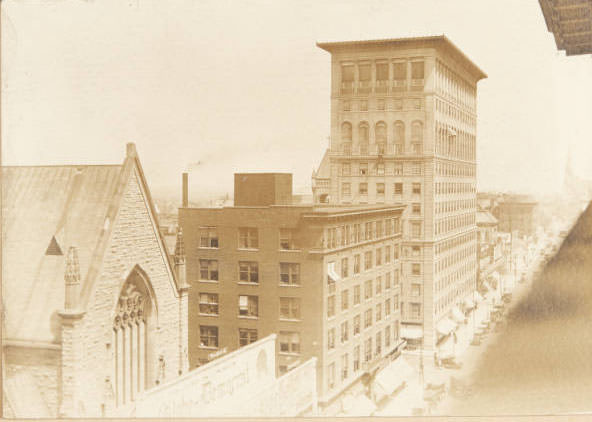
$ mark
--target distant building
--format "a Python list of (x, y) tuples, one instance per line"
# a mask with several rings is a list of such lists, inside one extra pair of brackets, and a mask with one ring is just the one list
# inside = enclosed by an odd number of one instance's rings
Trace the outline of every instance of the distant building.
[(535, 209), (538, 203), (526, 195), (504, 195), (496, 200), (496, 204), (491, 211), (499, 223), (498, 227), (499, 231), (508, 233), (517, 232), (519, 236), (530, 236), (534, 235), (536, 231), (535, 218)]
[(565, 50), (567, 56), (573, 55), (592, 54), (592, 2), (589, 0), (539, 0), (546, 24), (549, 32), (553, 33), (558, 50)]
[(505, 260), (504, 251), (505, 244), (502, 239), (498, 236), (498, 221), (488, 210), (479, 210), (477, 213), (476, 223), (478, 228), (479, 260), (479, 269), (478, 273), (479, 277), (478, 284), (482, 283), (495, 271), (502, 271), (506, 262)]
[(3, 383), (3, 416), (22, 418), (123, 416), (143, 392), (187, 372), (187, 288), (181, 242), (175, 257), (169, 257), (160, 233), (153, 203), (134, 145), (128, 144), (126, 158), (122, 165), (90, 165), (2, 167), (2, 191)]
[(476, 157), (477, 83), (487, 75), (444, 36), (325, 43), (318, 43), (319, 47), (331, 53), (331, 141), (318, 169), (312, 176), (314, 203), (341, 204), (405, 204), (402, 246), (402, 336), (410, 340), (422, 339), (424, 349), (434, 350), (450, 333), (450, 315), (468, 298), (472, 298), (476, 287), (477, 260), (476, 195)]
[[(286, 175), (270, 174), (260, 175), (242, 174), (235, 177), (235, 206), (218, 209), (184, 208), (179, 209), (179, 222), (184, 234), (188, 252), (187, 273), (192, 288), (189, 298), (189, 357), (193, 368), (273, 333), (278, 335), (277, 371), (282, 375), (313, 356), (318, 359), (318, 390), (320, 403), (325, 406), (346, 388), (377, 371), (402, 345), (400, 337), (401, 267), (400, 246), (402, 205), (335, 206), (291, 205), (286, 203), (291, 191)], [(246, 194), (274, 185), (274, 194), (267, 196)], [(413, 287), (413, 296), (422, 293), (419, 285)]]

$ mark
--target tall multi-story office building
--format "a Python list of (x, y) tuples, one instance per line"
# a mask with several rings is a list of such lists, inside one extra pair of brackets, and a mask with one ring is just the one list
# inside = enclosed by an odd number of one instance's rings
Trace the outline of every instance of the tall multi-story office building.
[(457, 307), (473, 294), (476, 286), (477, 257), (476, 206), (476, 104), (477, 82), (487, 76), (444, 36), (347, 42), (319, 43), (319, 47), (331, 53), (331, 130), (330, 145), (317, 171), (313, 173), (313, 196), (316, 203), (343, 204), (376, 204), (403, 203), (407, 205), (404, 217), (402, 252), (402, 333), (411, 341), (423, 342), (422, 347), (431, 349), (450, 332), (452, 325), (449, 316), (459, 314)]
[(385, 367), (403, 344), (400, 338), (400, 250), (402, 205), (340, 206), (289, 205), (291, 174), (236, 174), (235, 179), (235, 206), (216, 209), (183, 207), (179, 211), (179, 224), (183, 231), (187, 254), (187, 279), (191, 286), (189, 297), (189, 360), (193, 367), (273, 333), (278, 335), (278, 373), (283, 373), (314, 356), (318, 358), (317, 375), (320, 405), (327, 404), (364, 375)]

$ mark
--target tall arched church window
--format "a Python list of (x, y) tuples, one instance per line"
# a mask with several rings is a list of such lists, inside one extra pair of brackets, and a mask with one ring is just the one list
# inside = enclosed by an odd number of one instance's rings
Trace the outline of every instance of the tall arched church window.
[(113, 322), (113, 383), (117, 407), (134, 401), (138, 394), (154, 383), (150, 382), (153, 377), (150, 362), (155, 362), (151, 348), (150, 336), (151, 328), (155, 326), (156, 310), (145, 279), (138, 270), (134, 270), (125, 282), (115, 307)]
[(352, 127), (351, 123), (347, 122), (343, 122), (341, 126), (341, 137), (342, 141), (351, 141), (352, 139)]

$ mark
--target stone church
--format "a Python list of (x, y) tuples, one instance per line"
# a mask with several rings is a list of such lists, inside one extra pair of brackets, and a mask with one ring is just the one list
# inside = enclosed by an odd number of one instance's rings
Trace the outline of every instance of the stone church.
[(188, 370), (187, 347), (187, 284), (185, 278), (185, 260), (182, 235), (178, 234), (175, 254), (170, 258), (158, 227), (156, 212), (134, 144), (129, 144), (123, 165), (87, 165), (2, 167), (2, 330), (3, 412), (5, 417), (81, 417), (124, 416), (143, 391), (172, 380)]

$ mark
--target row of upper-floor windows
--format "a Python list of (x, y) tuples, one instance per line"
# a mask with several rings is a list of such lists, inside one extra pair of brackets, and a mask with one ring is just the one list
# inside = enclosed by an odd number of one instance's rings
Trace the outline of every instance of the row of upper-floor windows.
[(456, 177), (474, 177), (476, 174), (476, 168), (474, 164), (456, 163), (450, 163), (436, 160), (436, 167), (435, 172), (437, 176)]
[[(392, 195), (399, 198), (403, 195), (409, 192), (413, 195), (421, 195), (422, 188), (420, 182), (406, 184), (399, 182), (393, 184), (393, 188)], [(358, 188), (358, 196), (365, 196), (369, 195), (369, 185), (374, 187), (373, 194), (378, 197), (385, 197), (386, 184), (381, 182), (373, 184), (370, 184), (366, 182), (361, 182), (357, 184)], [(347, 197), (352, 195), (352, 184), (349, 182), (342, 182), (341, 187), (341, 193), (342, 197)], [(408, 187), (404, 190), (404, 186)]]
[(436, 122), (436, 135), (435, 150), (438, 155), (444, 155), (451, 158), (466, 160), (474, 160), (476, 157), (476, 137), (473, 135), (461, 130), (458, 131), (451, 126)]
[(399, 217), (394, 217), (361, 223), (347, 224), (333, 227), (329, 227), (324, 230), (324, 235), (323, 246), (329, 248), (335, 248), (341, 246), (346, 246), (370, 240), (383, 238), (400, 232), (400, 226), (401, 222)]
[(435, 99), (435, 108), (437, 113), (437, 117), (445, 116), (449, 118), (457, 121), (468, 126), (474, 130), (476, 126), (476, 117), (471, 113), (466, 112), (461, 110), (454, 105), (439, 99)]
[[(374, 252), (375, 262), (373, 259), (373, 251), (367, 251), (363, 254), (355, 254), (352, 258), (346, 257), (341, 259), (339, 269), (337, 269), (338, 262), (329, 262), (329, 272), (327, 278), (327, 290), (329, 294), (335, 294), (338, 285), (343, 286), (345, 281), (351, 274), (356, 275), (366, 270), (386, 264), (395, 263), (400, 255), (399, 245), (389, 245), (382, 248), (377, 248)], [(384, 285), (388, 291), (391, 287), (391, 271), (387, 271), (384, 276)], [(392, 273), (393, 275), (393, 285), (397, 286), (399, 282), (399, 268), (394, 268)], [(382, 284), (383, 276), (378, 276), (376, 285), (377, 289), (377, 295), (382, 290), (383, 282)], [(359, 287), (355, 287), (354, 290), (354, 304), (359, 303), (355, 298), (359, 296)], [(334, 280), (335, 273), (340, 276), (340, 280)], [(364, 265), (362, 269), (362, 255), (364, 259)], [(367, 290), (366, 292), (366, 298), (370, 297)]]
[[(405, 123), (399, 120), (394, 122), (393, 127), (393, 135), (392, 142), (387, 142), (390, 138), (386, 135), (388, 131), (386, 122), (382, 121), (377, 122), (374, 126), (373, 140), (377, 143), (386, 143), (405, 144), (406, 140), (405, 132)], [(411, 123), (411, 134), (410, 139), (411, 143), (422, 143), (424, 138), (424, 126), (421, 120), (416, 120)], [(356, 139), (358, 143), (368, 143), (370, 140), (370, 127), (368, 123), (364, 121), (359, 123), (357, 133), (358, 135)], [(341, 140), (345, 142), (351, 142), (353, 139), (353, 131), (352, 124), (345, 120), (341, 125)]]
[(408, 79), (408, 75), (414, 80), (422, 80), (425, 76), (425, 66), (423, 60), (416, 60), (408, 62), (403, 60), (392, 62), (383, 60), (372, 62), (348, 63), (342, 63), (340, 79), (342, 83), (349, 83), (357, 81), (363, 82), (395, 80), (404, 80)]
[(441, 61), (437, 59), (436, 61), (435, 74), (435, 84), (436, 92), (440, 93), (447, 97), (459, 102), (468, 107), (475, 108), (476, 102), (476, 87), (472, 85)]
[(354, 175), (363, 176), (374, 175), (378, 176), (391, 175), (408, 175), (417, 176), (422, 175), (422, 162), (418, 161), (408, 162), (404, 163), (400, 162), (394, 163), (390, 163), (378, 162), (369, 164), (367, 161), (362, 161), (354, 164), (355, 172), (352, 172), (352, 163), (348, 162), (341, 163), (341, 176), (350, 176)]
[(423, 100), (420, 98), (407, 98), (403, 99), (399, 98), (376, 98), (373, 102), (367, 99), (353, 100), (349, 98), (341, 99), (341, 109), (343, 112), (358, 111), (367, 112), (370, 108), (377, 111), (396, 110), (394, 111), (411, 110), (421, 110), (423, 107)]
[(436, 220), (435, 225), (435, 234), (438, 235), (447, 233), (456, 230), (460, 228), (472, 226), (475, 224), (475, 213), (469, 213), (465, 214), (447, 217)]
[[(238, 243), (236, 247), (243, 249), (259, 249), (259, 229), (255, 227), (238, 227), (237, 232)], [(203, 226), (199, 228), (199, 248), (221, 248), (218, 230), (217, 226)], [(278, 247), (282, 250), (294, 250), (300, 247), (297, 243), (296, 229), (284, 228), (278, 229)]]
[(475, 209), (476, 205), (476, 199), (464, 199), (462, 200), (455, 200), (449, 201), (435, 202), (435, 213), (438, 214), (454, 212), (461, 210)]
[(435, 246), (435, 252), (437, 256), (441, 254), (445, 254), (452, 250), (462, 247), (468, 243), (475, 243), (477, 238), (476, 232), (471, 233), (466, 233), (456, 237), (439, 242)]
[[(234, 275), (238, 277), (237, 279), (239, 283), (250, 283), (257, 284), (262, 281), (261, 274), (258, 261), (238, 261)], [(300, 263), (279, 262), (279, 271), (277, 279), (280, 285), (300, 285), (301, 281), (300, 270)], [(199, 280), (206, 281), (219, 281), (222, 279), (219, 268), (219, 263), (217, 259), (199, 259)]]
[(457, 279), (454, 284), (457, 288), (445, 288), (442, 292), (445, 294), (438, 293), (439, 297), (434, 304), (436, 314), (440, 314), (444, 311), (448, 310), (453, 304), (458, 304), (461, 299), (471, 292), (475, 290), (476, 284), (476, 278), (474, 274), (472, 275), (466, 275), (466, 279), (462, 280)]
[[(279, 349), (279, 353), (299, 354), (301, 349), (301, 339), (300, 332), (296, 331), (280, 331), (278, 337)], [(220, 330), (218, 326), (210, 325), (199, 325), (200, 347), (205, 348), (218, 348), (220, 343), (219, 338)], [(238, 327), (238, 346), (242, 347), (255, 342), (259, 337), (257, 328), (242, 328)]]
[(476, 261), (477, 246), (473, 243), (472, 244), (466, 244), (466, 246), (457, 250), (454, 252), (446, 255), (441, 258), (436, 260), (436, 272), (439, 272), (456, 265), (462, 262), (468, 262), (469, 258), (474, 261)]
[(476, 193), (476, 187), (474, 183), (452, 182), (435, 182), (435, 195), (452, 194), (457, 194)]
[[(258, 295), (236, 295), (236, 300), (235, 305), (231, 305), (230, 302), (225, 302), (228, 309), (224, 310), (220, 302), (220, 296), (218, 293), (206, 292), (199, 292), (199, 307), (198, 311), (201, 316), (212, 316), (227, 315), (233, 313), (239, 318), (257, 318), (260, 316), (261, 302)], [(279, 319), (290, 320), (300, 320), (302, 317), (301, 306), (301, 298), (295, 297), (279, 297), (277, 302), (279, 315)]]

